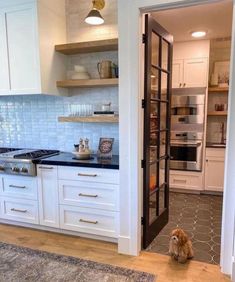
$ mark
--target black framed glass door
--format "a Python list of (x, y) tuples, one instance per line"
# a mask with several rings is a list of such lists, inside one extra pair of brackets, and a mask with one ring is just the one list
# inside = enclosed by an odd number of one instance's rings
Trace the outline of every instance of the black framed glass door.
[(150, 16), (146, 14), (145, 19), (145, 68), (144, 127), (144, 168), (143, 211), (143, 247), (146, 248), (167, 223), (169, 214), (169, 171), (170, 149), (170, 103), (171, 91), (172, 69), (172, 55), (173, 37)]

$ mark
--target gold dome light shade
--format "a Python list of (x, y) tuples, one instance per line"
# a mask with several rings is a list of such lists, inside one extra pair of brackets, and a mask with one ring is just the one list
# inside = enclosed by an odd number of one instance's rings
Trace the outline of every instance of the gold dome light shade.
[(103, 9), (105, 5), (105, 1), (103, 0), (94, 0), (93, 2), (92, 0), (93, 6), (93, 7), (91, 11), (90, 11), (85, 19), (85, 22), (92, 25), (99, 25), (104, 23), (104, 20), (99, 11), (99, 10)]

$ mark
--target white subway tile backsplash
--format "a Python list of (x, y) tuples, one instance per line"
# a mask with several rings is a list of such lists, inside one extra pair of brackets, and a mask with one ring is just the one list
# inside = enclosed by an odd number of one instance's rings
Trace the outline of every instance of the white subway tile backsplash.
[[(86, 137), (90, 139), (90, 147), (96, 152), (100, 137), (111, 137), (115, 138), (114, 149), (114, 154), (118, 154), (118, 124), (97, 124), (75, 123), (58, 123), (58, 116), (69, 115), (69, 107), (71, 103), (90, 104), (99, 104), (103, 102), (111, 101), (114, 107), (118, 108), (118, 100), (117, 89), (113, 88), (107, 88), (105, 89), (87, 89), (82, 91), (84, 95), (80, 95), (71, 97), (57, 97), (42, 95), (4, 96), (0, 98), (0, 146), (58, 149), (64, 151), (69, 151), (73, 150), (73, 144), (77, 143), (80, 137)], [(102, 95), (101, 99), (98, 98)]]

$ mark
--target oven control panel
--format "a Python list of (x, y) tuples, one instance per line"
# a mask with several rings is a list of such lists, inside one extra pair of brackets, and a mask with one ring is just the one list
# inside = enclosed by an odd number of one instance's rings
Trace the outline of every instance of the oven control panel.
[(36, 168), (34, 164), (33, 163), (15, 162), (4, 161), (0, 161), (0, 173), (15, 175), (30, 176), (36, 176)]

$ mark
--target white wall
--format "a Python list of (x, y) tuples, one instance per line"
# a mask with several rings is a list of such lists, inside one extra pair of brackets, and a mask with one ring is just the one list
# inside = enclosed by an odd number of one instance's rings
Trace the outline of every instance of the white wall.
[(104, 39), (116, 38), (118, 36), (117, 31), (117, 0), (111, 0), (105, 1), (105, 7), (100, 12), (104, 19), (105, 23), (101, 25), (97, 26), (88, 25), (83, 21), (92, 7), (92, 0), (66, 0), (67, 14), (67, 28), (68, 42), (79, 42), (95, 40)]
[[(121, 196), (122, 200), (121, 215), (127, 227), (120, 230), (120, 237), (126, 237), (127, 249), (121, 251), (132, 254), (138, 254), (140, 247), (141, 238), (140, 226), (141, 206), (140, 197), (142, 188), (141, 181), (141, 169), (140, 165), (142, 148), (141, 143), (142, 130), (138, 127), (141, 123), (141, 99), (143, 82), (140, 78), (141, 68), (141, 15), (140, 10), (149, 12), (150, 8), (159, 9), (191, 4), (208, 3), (209, 1), (205, 0), (201, 1), (197, 0), (134, 0), (118, 0), (118, 7), (119, 45), (119, 66), (120, 70), (119, 89), (120, 119), (120, 172)], [(235, 95), (230, 95), (229, 126), (229, 131), (226, 164), (226, 170), (225, 195), (224, 199), (223, 236), (222, 246), (223, 250), (221, 263), (223, 272), (231, 274), (232, 268), (233, 236), (234, 231), (235, 175), (234, 171), (235, 163), (235, 150), (233, 144), (235, 144), (235, 111), (232, 112), (230, 109), (235, 108)], [(234, 74), (230, 87), (235, 88), (235, 76)], [(235, 59), (233, 55), (232, 62)]]

